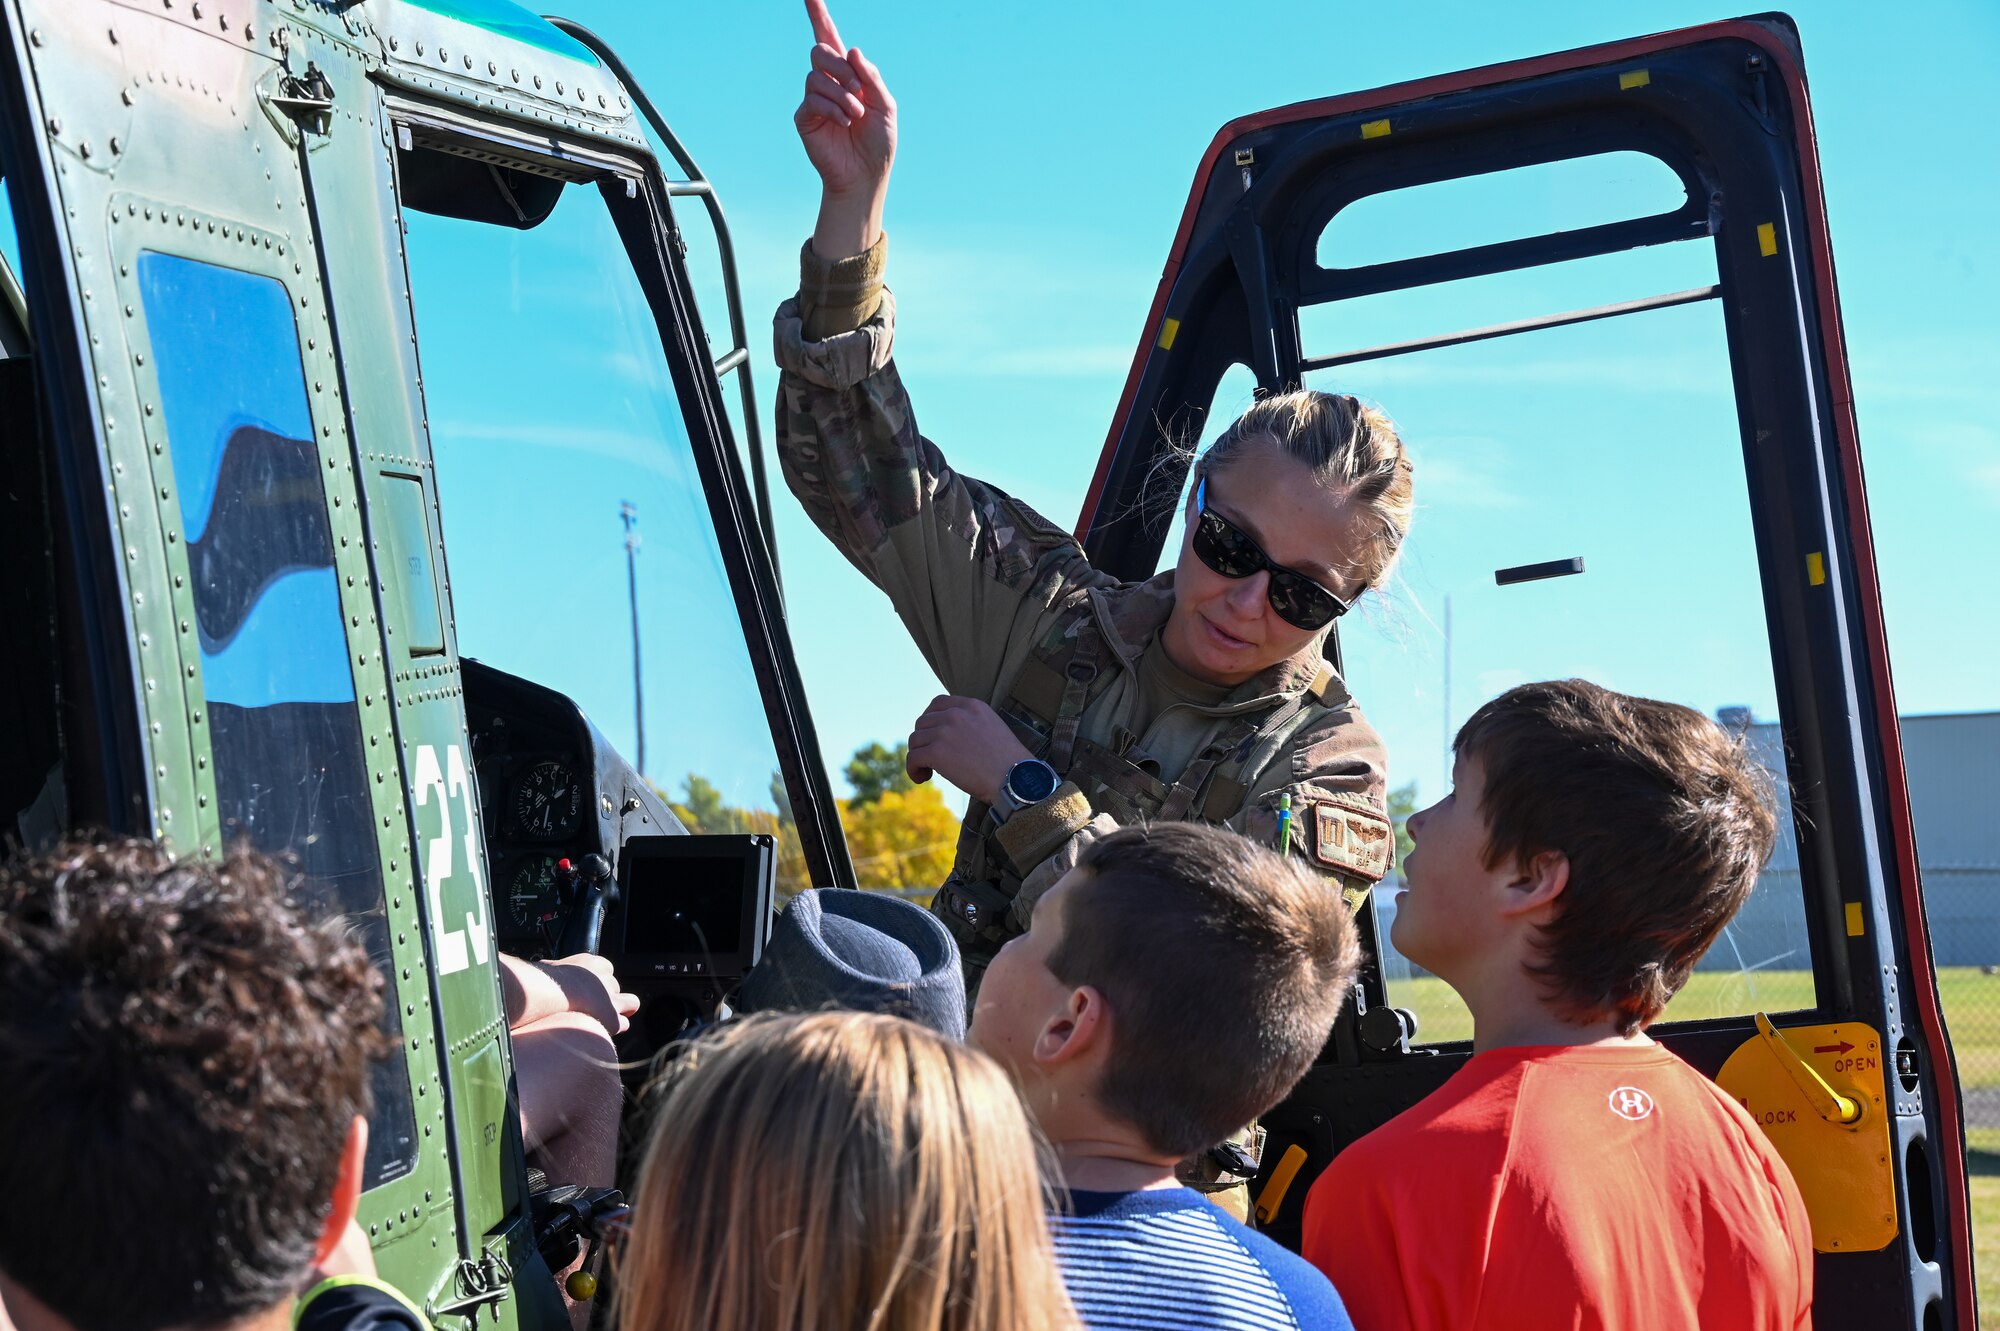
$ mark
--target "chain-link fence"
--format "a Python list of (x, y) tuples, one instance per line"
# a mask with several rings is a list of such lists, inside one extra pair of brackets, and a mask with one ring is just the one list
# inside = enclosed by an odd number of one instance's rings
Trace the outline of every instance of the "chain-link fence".
[(1926, 909), (1941, 998), (1961, 1085), (1969, 1127), (2000, 1128), (2000, 863), (1977, 865), (1925, 865), (1922, 872)]

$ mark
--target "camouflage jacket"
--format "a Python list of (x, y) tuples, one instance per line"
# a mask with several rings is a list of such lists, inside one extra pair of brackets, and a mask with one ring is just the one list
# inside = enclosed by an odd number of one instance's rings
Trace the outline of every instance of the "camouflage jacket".
[[(1201, 761), (1207, 787), (1234, 786), (1220, 808), (1208, 787), (1169, 816), (1206, 815), (1275, 847), (1284, 797), (1292, 811), (1291, 848), (1331, 878), (1354, 903), (1389, 867), (1393, 838), (1385, 809), (1385, 757), (1381, 741), (1318, 653), (1274, 665), (1211, 706), (1180, 702), (1142, 718), (1138, 670), (1173, 605), (1173, 572), (1125, 585), (1093, 567), (1072, 535), (997, 488), (955, 472), (935, 445), (918, 433), (908, 396), (892, 362), (894, 299), (885, 291), (871, 318), (851, 331), (808, 341), (796, 299), (780, 306), (774, 326), (780, 380), (777, 445), (785, 480), (823, 534), (888, 597), (947, 692), (987, 700), (1034, 751), (1050, 756), (1047, 722), (1078, 637), (1095, 641), (1096, 675), (1075, 727), (1076, 754), (1056, 795), (997, 826), (976, 799), (967, 813), (950, 885), (999, 884), (999, 895), (974, 891), (986, 913), (975, 929), (990, 946), (1025, 926), (1034, 900), (1071, 867), (1089, 841), (1129, 821), (1158, 815), (1171, 787)], [(1210, 751), (1220, 741), (1231, 748), (1220, 767)], [(1029, 684), (1042, 679), (1040, 706)]]

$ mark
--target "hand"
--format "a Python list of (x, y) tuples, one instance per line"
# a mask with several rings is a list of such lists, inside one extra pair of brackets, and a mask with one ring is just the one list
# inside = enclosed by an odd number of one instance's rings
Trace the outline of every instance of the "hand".
[(639, 1009), (640, 1001), (636, 995), (621, 990), (611, 962), (601, 956), (586, 953), (539, 963), (540, 968), (561, 990), (570, 1010), (596, 1020), (612, 1038), (630, 1028), (630, 1017)]
[(947, 695), (936, 698), (918, 719), (910, 737), (906, 768), (913, 781), (924, 782), (935, 772), (965, 792), (991, 806), (1003, 781), (1015, 763), (1032, 756), (991, 706), (981, 700)]
[(823, 259), (839, 260), (868, 250), (879, 237), (883, 204), (896, 144), (896, 108), (878, 69), (856, 48), (845, 48), (823, 0), (805, 0), (815, 37), (802, 101), (793, 118), (809, 159), (822, 180), (823, 195), (812, 246)]

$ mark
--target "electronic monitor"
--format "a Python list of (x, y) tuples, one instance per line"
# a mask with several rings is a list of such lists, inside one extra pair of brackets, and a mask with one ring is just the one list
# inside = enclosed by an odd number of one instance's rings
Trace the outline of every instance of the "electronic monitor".
[(639, 835), (626, 840), (619, 855), (618, 880), (623, 920), (620, 972), (635, 977), (735, 980), (747, 973), (760, 957), (771, 915), (775, 874), (775, 840), (766, 834), (690, 835)]

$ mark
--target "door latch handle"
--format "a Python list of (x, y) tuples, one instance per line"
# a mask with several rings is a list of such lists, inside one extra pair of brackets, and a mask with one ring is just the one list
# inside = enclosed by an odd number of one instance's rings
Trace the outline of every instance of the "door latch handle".
[(265, 93), (265, 101), (312, 133), (323, 136), (330, 131), (334, 101), (333, 89), (325, 74), (310, 62), (303, 76), (286, 76), (281, 80), (277, 94)]
[(1830, 1124), (1850, 1125), (1859, 1121), (1863, 1112), (1862, 1102), (1838, 1092), (1812, 1067), (1799, 1054), (1764, 1013), (1754, 1015), (1760, 1036), (1819, 1116)]

